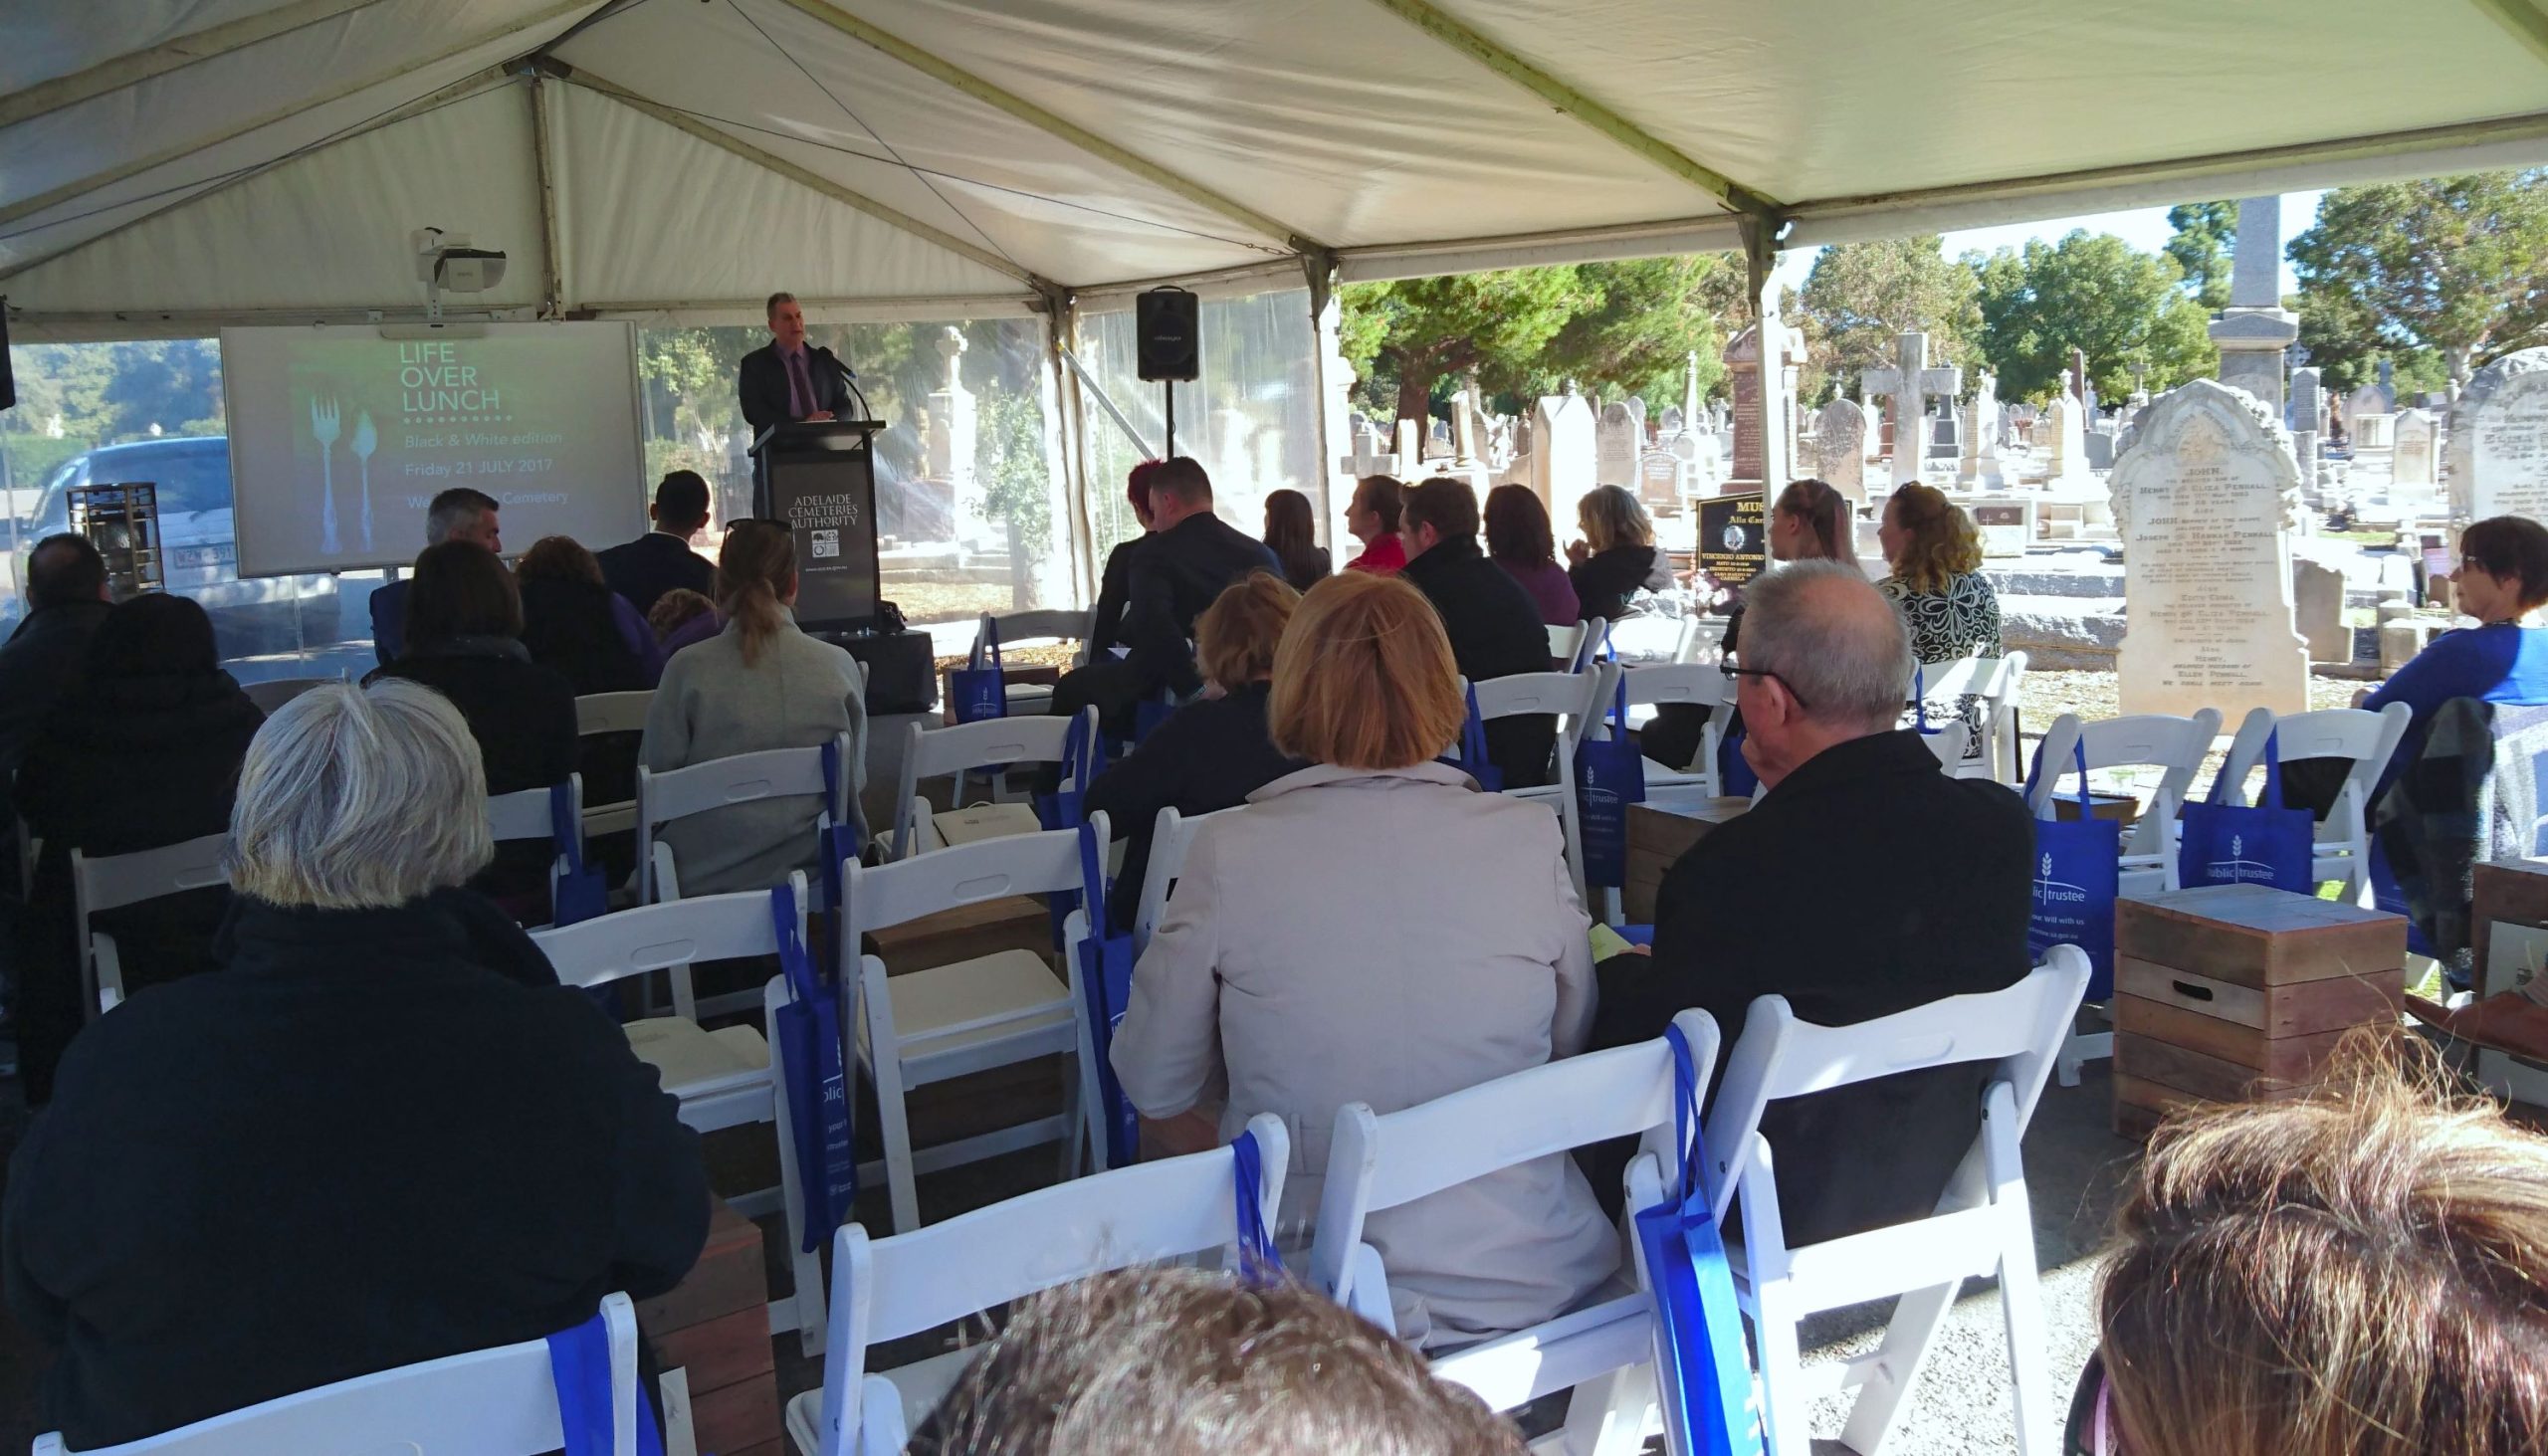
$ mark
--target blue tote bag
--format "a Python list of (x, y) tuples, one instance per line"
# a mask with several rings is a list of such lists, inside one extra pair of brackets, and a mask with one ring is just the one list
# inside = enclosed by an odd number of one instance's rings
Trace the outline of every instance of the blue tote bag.
[(2183, 888), (2255, 883), (2305, 895), (2314, 894), (2314, 820), (2307, 808), (2284, 808), (2277, 734), (2269, 730), (2264, 750), (2266, 776), (2261, 802), (2253, 807), (2226, 804), (2227, 774), (2217, 776), (2207, 800), (2183, 806), (2178, 878)]
[(552, 784), (548, 797), (555, 851), (567, 864), (553, 887), (551, 925), (562, 927), (597, 918), (607, 912), (607, 886), (602, 870), (585, 862), (569, 783)]
[(803, 1207), (801, 1252), (816, 1252), (846, 1217), (856, 1194), (856, 1158), (852, 1142), (850, 1091), (842, 1059), (837, 998), (816, 970), (811, 955), (796, 932), (794, 899), (788, 885), (771, 890), (771, 912), (789, 1000), (772, 1015), (772, 1035), (780, 1042), (786, 1070), (785, 1087)]
[(1500, 792), (1503, 786), (1501, 771), (1488, 758), (1484, 727), (1474, 687), (1472, 684), (1466, 691), (1466, 713), (1458, 754), (1453, 763), (1470, 774), (1486, 792)]
[(1135, 962), (1133, 936), (1108, 933), (1104, 852), (1090, 823), (1078, 825), (1083, 871), (1083, 896), (1090, 924), (1090, 936), (1081, 944), (1081, 975), (1108, 1147), (1108, 1167), (1129, 1166), (1139, 1158), (1139, 1117), (1123, 1092), (1111, 1064), (1111, 1039), (1127, 1010)]
[(950, 673), (950, 697), (956, 724), (1006, 717), (1005, 685), (995, 618), (985, 614), (982, 620), (981, 634), (988, 647), (988, 667), (984, 663), (983, 642), (977, 642), (968, 659), (967, 667)]
[[(1106, 751), (1102, 733), (1089, 734), (1085, 715), (1073, 717), (1067, 729), (1063, 752), (1067, 783), (1051, 793), (1033, 795), (1033, 805), (1040, 827), (1046, 831), (1082, 828), (1085, 821), (1084, 797), (1087, 787), (1105, 764)], [(1054, 892), (1047, 897), (1053, 942), (1058, 952), (1070, 953), (1065, 937), (1067, 917), (1084, 903), (1080, 892)], [(1090, 902), (1092, 918), (1102, 912), (1102, 907)]]
[(1626, 735), (1625, 679), (1620, 680), (1610, 711), (1608, 737), (1597, 740), (1588, 736), (1578, 745), (1575, 767), (1580, 829), (1587, 884), (1592, 886), (1620, 887), (1624, 885), (1627, 807), (1646, 798), (1641, 748)]
[[(613, 1456), (616, 1417), (612, 1408), (612, 1378), (608, 1332), (603, 1316), (598, 1313), (581, 1325), (546, 1338), (552, 1378), (560, 1410), (564, 1456)], [(635, 1446), (638, 1456), (664, 1456), (664, 1449), (653, 1411), (652, 1393), (643, 1377), (638, 1380)]]
[(1260, 1198), (1262, 1183), (1262, 1152), (1251, 1133), (1243, 1132), (1231, 1143), (1237, 1237), (1241, 1278), (1249, 1284), (1262, 1286), (1282, 1283), (1284, 1269), (1270, 1229), (1264, 1221)]
[[(821, 881), (827, 912), (837, 913), (842, 905), (841, 867), (844, 861), (858, 858), (861, 851), (864, 829), (859, 798), (854, 791), (847, 796), (848, 822), (827, 824), (820, 832)], [(821, 763), (826, 791), (826, 805), (839, 798), (844, 765), (840, 761), (838, 739), (827, 740), (821, 747)]]
[(1683, 1150), (1678, 1191), (1633, 1216), (1650, 1288), (1658, 1394), (1669, 1433), (1666, 1449), (1695, 1456), (1756, 1456), (1762, 1449), (1757, 1402), (1740, 1310), (1720, 1231), (1701, 1174), (1704, 1158), (1697, 1101), (1698, 1068), (1678, 1027), (1668, 1027), (1665, 1034), (1675, 1060), (1677, 1145)]
[[(2027, 945), (2037, 964), (2054, 944), (2075, 944), (2086, 953), (2093, 968), (2086, 1000), (2106, 1000), (2112, 993), (2115, 902), (2118, 895), (2121, 823), (2092, 816), (2083, 743), (2074, 743), (2074, 756), (2080, 779), (2078, 798), (2080, 818), (2069, 822), (2039, 819), (2035, 823), (2035, 869)], [(2047, 770), (2039, 753), (2032, 769), (2038, 775)]]

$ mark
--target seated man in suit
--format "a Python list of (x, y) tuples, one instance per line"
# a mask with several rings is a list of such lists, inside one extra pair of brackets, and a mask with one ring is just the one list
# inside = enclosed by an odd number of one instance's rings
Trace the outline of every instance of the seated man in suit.
[[(484, 493), (465, 487), (455, 487), (437, 494), (429, 504), (426, 520), (426, 547), (452, 540), (468, 540), (501, 557), (500, 503)], [(378, 662), (385, 667), (404, 654), (405, 605), (412, 578), (385, 582), (372, 591), (368, 604)]]
[[(1904, 622), (1852, 562), (1803, 561), (1783, 565), (1749, 585), (1737, 693), (1748, 733), (1742, 750), (1768, 789), (1756, 805), (1700, 841), (1668, 870), (1658, 896), (1652, 955), (1620, 954), (1601, 963), (1593, 1046), (1616, 1046), (1658, 1037), (1676, 1011), (1695, 1006), (1715, 1016), (1731, 1049), (1757, 996), (1783, 994), (1803, 1021), (1838, 1026), (1881, 1017), (1949, 996), (2003, 989), (2028, 973), (2032, 826), (2020, 797), (1997, 782), (1947, 777), (1917, 731), (1894, 729), (1914, 667)], [(1775, 1153), (1786, 1238), (1797, 1246), (1926, 1215), (1977, 1134), (1985, 1063), (1903, 1073), (1770, 1106), (1761, 1127)], [(1624, 1152), (1605, 1167), (1595, 1151), (1586, 1169), (1604, 1198), (1618, 1197)]]
[(764, 308), (772, 342), (742, 357), (739, 370), (740, 408), (753, 437), (780, 423), (833, 420), (849, 409), (848, 370), (829, 349), (808, 346), (802, 312), (793, 295), (783, 292), (770, 295)]
[(602, 550), (596, 555), (608, 588), (627, 599), (641, 616), (650, 613), (662, 596), (675, 589), (687, 589), (714, 598), (714, 566), (692, 548), (691, 542), (710, 520), (709, 488), (702, 476), (684, 469), (668, 473), (658, 485), (649, 514), (654, 527), (636, 540)]
[[(1519, 674), (1548, 672), (1551, 664), (1547, 629), (1536, 601), (1510, 573), (1485, 555), (1478, 538), (1481, 515), (1473, 488), (1461, 481), (1437, 476), (1405, 490), (1400, 503), (1400, 527), (1406, 560), (1399, 573), (1426, 596), (1442, 619), (1460, 674), (1472, 683)], [(1553, 781), (1551, 758), (1558, 730), (1553, 716), (1531, 715), (1490, 721), (1486, 726), (1488, 759), (1500, 770), (1505, 788), (1536, 787)]]

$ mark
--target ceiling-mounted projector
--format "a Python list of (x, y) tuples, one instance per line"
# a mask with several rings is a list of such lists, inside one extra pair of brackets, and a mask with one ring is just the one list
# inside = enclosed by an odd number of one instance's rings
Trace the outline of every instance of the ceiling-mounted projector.
[(507, 256), (504, 252), (474, 248), (465, 234), (450, 234), (439, 228), (427, 227), (411, 232), (411, 249), (415, 256), (418, 277), (431, 295), (436, 292), (481, 293), (500, 284), (505, 274)]

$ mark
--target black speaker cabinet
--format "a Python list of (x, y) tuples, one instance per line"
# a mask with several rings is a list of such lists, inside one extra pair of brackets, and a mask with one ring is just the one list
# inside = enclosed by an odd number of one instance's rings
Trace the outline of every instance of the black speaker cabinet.
[(1138, 377), (1144, 381), (1193, 381), (1199, 370), (1198, 301), (1193, 292), (1164, 286), (1137, 296)]

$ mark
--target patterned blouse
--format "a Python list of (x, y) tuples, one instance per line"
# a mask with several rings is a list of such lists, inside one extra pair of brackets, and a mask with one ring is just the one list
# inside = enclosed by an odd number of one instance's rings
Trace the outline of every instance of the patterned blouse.
[[(1916, 661), (1922, 664), (1948, 663), (1975, 656), (1993, 658), (2005, 656), (2002, 640), (2002, 618), (1995, 591), (1980, 571), (1955, 575), (1944, 592), (1916, 592), (1891, 575), (1877, 582), (1878, 589), (1903, 615), (1909, 627)], [(1965, 720), (1969, 732), (1964, 758), (1969, 761), (1981, 760), (1985, 749), (1984, 704), (1976, 695), (1961, 695), (1952, 710)], [(1916, 713), (1906, 713), (1904, 728), (1918, 724)], [(1934, 715), (1946, 706), (1940, 703), (1929, 710)]]

